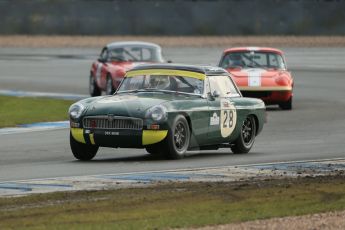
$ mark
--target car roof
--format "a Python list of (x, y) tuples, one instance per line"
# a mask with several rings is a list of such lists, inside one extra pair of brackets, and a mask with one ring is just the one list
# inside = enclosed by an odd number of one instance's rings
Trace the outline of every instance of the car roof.
[(275, 48), (265, 47), (234, 47), (232, 48), (231, 48), (224, 50), (224, 53), (236, 52), (253, 51), (272, 52), (277, 53), (281, 55), (283, 55), (283, 51), (280, 50)]
[(139, 65), (131, 69), (130, 71), (139, 70), (156, 69), (181, 70), (195, 72), (204, 74), (209, 76), (216, 75), (229, 75), (229, 73), (224, 69), (220, 67), (208, 66), (189, 65), (185, 64), (146, 64), (142, 65)]
[(162, 48), (158, 45), (154, 43), (138, 41), (123, 41), (121, 42), (113, 42), (106, 45), (106, 47), (111, 49), (112, 48), (122, 47), (127, 46), (136, 46), (149, 47), (153, 47), (157, 49), (161, 49)]

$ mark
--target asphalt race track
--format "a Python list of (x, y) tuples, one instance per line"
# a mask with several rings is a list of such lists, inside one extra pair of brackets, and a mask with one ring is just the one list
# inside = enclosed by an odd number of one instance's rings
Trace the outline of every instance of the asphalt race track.
[[(154, 158), (147, 154), (145, 150), (129, 149), (113, 149), (101, 148), (94, 160), (90, 162), (80, 162), (75, 160), (69, 148), (69, 130), (65, 129), (15, 134), (0, 135), (0, 182), (4, 181), (69, 176), (122, 173), (224, 166), (287, 161), (313, 160), (345, 157), (345, 48), (282, 48), (286, 53), (288, 65), (292, 71), (295, 78), (294, 105), (293, 111), (282, 111), (273, 106), (268, 108), (268, 121), (262, 133), (257, 137), (255, 145), (249, 154), (241, 155), (232, 155), (229, 149), (222, 149), (215, 151), (189, 152), (189, 156), (181, 160), (166, 160)], [(0, 48), (0, 89), (47, 92), (88, 94), (88, 77), (90, 64), (96, 57), (100, 50), (96, 49), (50, 49)], [(183, 63), (216, 64), (223, 48), (164, 48), (166, 59)]]

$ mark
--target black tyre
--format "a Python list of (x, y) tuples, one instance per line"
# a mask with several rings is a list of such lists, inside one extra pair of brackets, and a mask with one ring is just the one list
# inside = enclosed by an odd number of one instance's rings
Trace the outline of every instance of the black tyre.
[(106, 93), (107, 95), (111, 95), (114, 94), (115, 90), (114, 86), (113, 85), (112, 77), (108, 74), (107, 76), (106, 83)]
[(101, 91), (99, 87), (98, 88), (95, 78), (91, 75), (93, 74), (90, 74), (89, 83), (89, 92), (92, 97), (96, 96), (100, 96), (101, 95)]
[(179, 159), (183, 158), (189, 146), (190, 138), (190, 131), (188, 123), (185, 117), (181, 115), (177, 115), (175, 118), (173, 123), (169, 130), (168, 135), (165, 141), (166, 141), (166, 149), (167, 157), (170, 159)]
[(279, 107), (283, 110), (291, 110), (292, 108), (292, 96), (287, 102), (281, 103), (280, 102)]
[(256, 124), (255, 120), (253, 116), (248, 116), (244, 121), (241, 128), (241, 133), (237, 140), (235, 142), (231, 149), (234, 154), (239, 154), (248, 153), (252, 147), (254, 143), (256, 134)]
[(159, 144), (151, 144), (153, 145), (149, 145), (145, 147), (146, 151), (150, 154), (156, 156), (162, 155), (162, 146)]
[(70, 134), (70, 146), (73, 154), (75, 158), (84, 161), (88, 161), (94, 158), (99, 148), (100, 147), (92, 145), (86, 144), (84, 144), (79, 142), (74, 139), (71, 133)]

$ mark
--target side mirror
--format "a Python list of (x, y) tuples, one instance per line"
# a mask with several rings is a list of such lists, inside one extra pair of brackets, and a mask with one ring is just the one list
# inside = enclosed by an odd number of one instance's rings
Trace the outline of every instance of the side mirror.
[(214, 99), (220, 96), (220, 95), (218, 91), (216, 90), (215, 89), (212, 93), (210, 92), (207, 93), (207, 95), (208, 99), (214, 101), (212, 100), (216, 100)]
[(212, 94), (212, 97), (216, 98), (220, 96), (219, 92), (216, 90), (214, 90)]

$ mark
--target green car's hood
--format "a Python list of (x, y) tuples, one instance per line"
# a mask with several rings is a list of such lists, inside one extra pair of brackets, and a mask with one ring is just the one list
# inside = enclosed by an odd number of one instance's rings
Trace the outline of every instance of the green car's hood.
[(144, 93), (130, 94), (122, 94), (110, 96), (102, 97), (93, 101), (93, 102), (89, 104), (87, 110), (84, 115), (85, 116), (106, 115), (111, 114), (117, 116), (142, 117), (144, 117), (147, 110), (152, 107), (160, 104), (174, 100), (184, 100), (189, 96), (181, 95), (174, 95), (167, 93), (150, 93), (142, 92)]
[(264, 103), (261, 99), (255, 98), (241, 97), (237, 97), (239, 98), (232, 98), (232, 101), (236, 104), (234, 105), (238, 108), (244, 107), (248, 109), (253, 108), (265, 108), (265, 104)]

